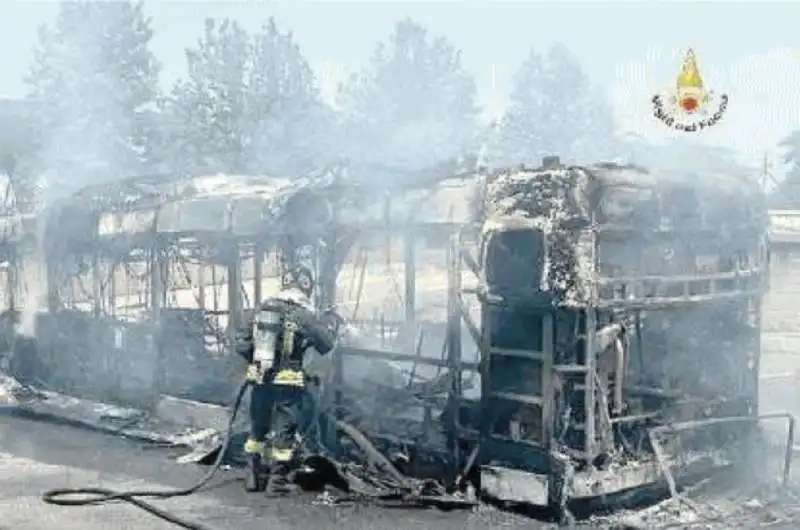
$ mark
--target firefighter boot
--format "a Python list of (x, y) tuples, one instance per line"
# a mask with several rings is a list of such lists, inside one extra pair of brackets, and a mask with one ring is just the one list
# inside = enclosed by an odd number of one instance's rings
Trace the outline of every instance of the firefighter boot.
[(245, 489), (249, 492), (262, 492), (266, 490), (269, 476), (269, 470), (263, 456), (263, 443), (260, 443), (248, 440), (245, 446), (245, 451), (248, 457), (247, 462), (247, 468), (245, 478)]

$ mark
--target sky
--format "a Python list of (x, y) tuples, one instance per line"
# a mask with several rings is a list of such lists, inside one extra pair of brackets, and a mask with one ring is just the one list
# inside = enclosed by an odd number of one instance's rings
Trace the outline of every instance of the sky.
[[(695, 49), (707, 87), (731, 98), (725, 118), (713, 128), (694, 135), (692, 141), (734, 148), (745, 162), (759, 162), (765, 153), (777, 161), (780, 151), (776, 145), (800, 124), (800, 32), (796, 31), (800, 13), (800, 2), (677, 2), (673, 1), (583, 2), (497, 2), (470, 0), (441, 2), (331, 1), (227, 1), (145, 0), (155, 31), (153, 50), (164, 65), (163, 82), (166, 87), (185, 72), (184, 48), (195, 43), (206, 17), (229, 17), (254, 30), (271, 15), (283, 29), (292, 29), (304, 53), (315, 68), (324, 94), (330, 96), (342, 79), (365, 64), (375, 45), (389, 34), (395, 21), (409, 16), (428, 27), (432, 33), (445, 36), (463, 51), (463, 63), (476, 76), (481, 104), (488, 117), (502, 112), (512, 77), (531, 49), (544, 50), (555, 42), (562, 42), (581, 60), (589, 77), (611, 97), (622, 134), (636, 135), (653, 142), (688, 133), (672, 132), (651, 116), (650, 97), (673, 86), (686, 48)], [(32, 55), (38, 25), (53, 20), (58, 2), (37, 0), (0, 0), (0, 45), (4, 51), (0, 80), (0, 97), (21, 97), (24, 93), (23, 79)]]

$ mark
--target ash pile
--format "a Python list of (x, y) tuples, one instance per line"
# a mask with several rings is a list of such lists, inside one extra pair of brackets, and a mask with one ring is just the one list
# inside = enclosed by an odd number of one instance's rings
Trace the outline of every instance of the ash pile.
[(723, 493), (696, 492), (684, 495), (677, 499), (669, 499), (650, 507), (632, 511), (625, 511), (612, 515), (592, 518), (588, 523), (590, 527), (611, 530), (658, 530), (662, 529), (687, 530), (724, 530), (736, 528), (752, 530), (763, 528), (786, 530), (797, 528), (800, 523), (800, 487), (796, 486), (788, 490), (778, 489), (771, 491), (763, 489), (755, 491), (721, 494)]
[(680, 488), (658, 502), (629, 507), (615, 512), (592, 516), (585, 524), (592, 528), (612, 530), (693, 530), (762, 529), (787, 530), (800, 527), (800, 479), (792, 465), (798, 454), (797, 446), (787, 448), (785, 434), (771, 428), (773, 422), (765, 421), (760, 426), (759, 434), (750, 439), (745, 452), (734, 466)]

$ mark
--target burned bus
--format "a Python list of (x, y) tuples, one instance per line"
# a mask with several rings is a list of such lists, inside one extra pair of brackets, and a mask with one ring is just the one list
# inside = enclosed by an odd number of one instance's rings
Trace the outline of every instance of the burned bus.
[[(369, 336), (341, 342), (320, 380), (319, 407), (351, 422), (386, 456), (410, 452), (409, 474), (436, 478), (479, 477), (481, 490), (489, 496), (540, 505), (560, 505), (571, 499), (606, 497), (665, 480), (669, 484), (734, 460), (741, 441), (757, 419), (761, 300), (768, 283), (768, 216), (763, 194), (756, 182), (723, 175), (661, 174), (638, 167), (606, 164), (567, 168), (552, 158), (538, 168), (514, 168), (486, 174), (439, 172), (415, 186), (375, 190), (338, 176), (304, 183), (222, 176), (144, 186), (141, 180), (97, 194), (93, 189), (70, 201), (77, 209), (93, 204), (91, 238), (67, 239), (61, 227), (47, 247), (49, 316), (57, 317), (60, 288), (74, 254), (91, 256), (94, 314), (104, 299), (117, 300), (113, 273), (104, 295), (100, 257), (105, 256), (111, 268), (146, 260), (142, 300), (155, 323), (166, 313), (170, 263), (204, 260), (227, 269), (228, 308), (208, 311), (241, 322), (245, 308), (244, 285), (252, 280), (252, 301), (261, 299), (266, 256), (280, 257), (309, 230), (287, 221), (288, 198), (312, 191), (331, 203), (332, 219), (311, 231), (319, 268), (319, 285), (324, 303), (336, 302), (337, 278), (355, 241), (402, 235), (405, 268), (402, 329), (425, 324), (415, 309), (415, 233), (436, 244), (452, 234), (448, 258), (446, 321), (427, 328), (438, 337), (441, 323), (447, 340), (434, 357), (421, 355), (420, 341), (397, 341), (403, 351), (416, 342), (416, 353), (389, 351)], [(450, 179), (478, 184), (473, 223), (429, 218), (434, 190), (451, 185)], [(185, 213), (214, 203), (222, 218), (211, 225)], [(332, 454), (348, 454), (346, 442), (334, 431), (319, 436)], [(63, 358), (63, 336), (37, 337), (41, 345), (52, 350), (52, 364)], [(180, 349), (172, 342), (152, 355), (151, 367), (161, 366)], [(177, 386), (162, 376), (152, 378), (153, 396)], [(477, 373), (479, 392), (467, 392), (464, 374)], [(389, 361), (378, 370), (364, 370), (364, 358)], [(126, 222), (104, 234), (103, 218), (117, 218)], [(423, 381), (416, 366), (435, 366), (436, 376)], [(243, 262), (253, 258), (252, 275), (245, 281)], [(470, 336), (479, 358), (469, 360)], [(174, 362), (182, 376), (189, 363)], [(191, 338), (201, 352), (206, 342)], [(139, 218), (143, 220), (124, 230), (119, 228)], [(393, 363), (412, 364), (406, 372)], [(196, 303), (205, 312), (204, 294)]]
[[(653, 174), (640, 167), (605, 164), (567, 168), (551, 157), (538, 169), (515, 168), (486, 175), (480, 205), (478, 248), (473, 253), (461, 247), (452, 267), (467, 266), (478, 277), (478, 289), (451, 288), (450, 315), (453, 331), (464, 322), (480, 348), (481, 397), (478, 403), (461, 406), (455, 422), (462, 433), (472, 432), (483, 491), (498, 498), (547, 505), (571, 499), (606, 496), (665, 481), (674, 489), (677, 480), (731, 461), (732, 439), (742, 440), (758, 417), (758, 374), (760, 347), (760, 309), (768, 274), (767, 208), (758, 183), (719, 175)], [(481, 319), (470, 317), (469, 296), (477, 296)], [(461, 274), (450, 274), (457, 284)]]

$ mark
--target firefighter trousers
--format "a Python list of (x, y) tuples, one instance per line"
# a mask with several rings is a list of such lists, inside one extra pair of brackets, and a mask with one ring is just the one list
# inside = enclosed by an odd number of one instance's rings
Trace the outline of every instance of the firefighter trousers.
[(307, 411), (307, 396), (304, 388), (277, 384), (272, 381), (254, 385), (251, 391), (250, 416), (250, 434), (244, 449), (247, 454), (262, 454), (272, 473), (285, 474), (298, 455), (295, 454), (296, 438), (298, 431), (306, 421)]

